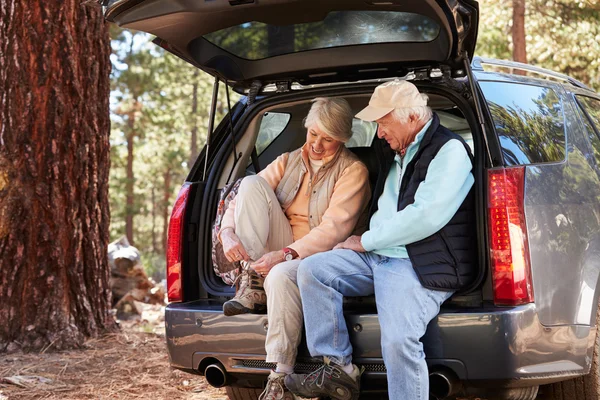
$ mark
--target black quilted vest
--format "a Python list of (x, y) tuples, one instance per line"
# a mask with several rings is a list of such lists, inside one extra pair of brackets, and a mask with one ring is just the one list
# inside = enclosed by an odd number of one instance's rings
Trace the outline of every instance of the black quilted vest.
[[(477, 250), (475, 216), (474, 188), (472, 187), (465, 200), (447, 225), (437, 232), (422, 240), (406, 245), (407, 252), (417, 275), (423, 286), (431, 289), (445, 291), (462, 289), (469, 285), (476, 277)], [(425, 178), (430, 163), (445, 143), (452, 139), (460, 140), (473, 163), (473, 158), (470, 148), (460, 136), (440, 125), (438, 116), (434, 113), (432, 122), (422, 139), (416, 154), (407, 166), (401, 183), (397, 211), (401, 210), (414, 202), (414, 197), (418, 187)], [(394, 159), (395, 154), (383, 140), (375, 146), (380, 163), (380, 172), (375, 189), (371, 210), (371, 217), (377, 209), (377, 201), (383, 192), (384, 184)]]

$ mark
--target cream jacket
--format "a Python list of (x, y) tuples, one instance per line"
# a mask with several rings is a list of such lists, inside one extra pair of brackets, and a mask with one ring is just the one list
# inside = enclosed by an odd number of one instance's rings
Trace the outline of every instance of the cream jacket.
[[(364, 222), (371, 193), (368, 180), (368, 170), (351, 151), (342, 146), (336, 154), (325, 159), (322, 167), (314, 175), (311, 169), (305, 146), (290, 153), (285, 153), (280, 156), (259, 173), (269, 184), (274, 191), (290, 223), (295, 241), (288, 247), (295, 250), (302, 259), (316, 253), (330, 250), (353, 233), (360, 233), (361, 227), (357, 227), (358, 222)], [(221, 224), (221, 230), (235, 227), (234, 217), (235, 199), (230, 202)]]

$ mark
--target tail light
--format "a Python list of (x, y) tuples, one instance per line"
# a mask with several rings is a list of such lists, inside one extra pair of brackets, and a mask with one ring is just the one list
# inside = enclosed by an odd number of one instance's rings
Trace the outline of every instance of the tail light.
[(495, 305), (516, 305), (534, 302), (526, 224), (524, 212), (524, 184), (525, 166), (488, 170), (488, 208), (490, 235), (490, 243), (494, 297)]
[(182, 242), (184, 215), (190, 187), (190, 183), (186, 183), (182, 187), (179, 192), (172, 211), (169, 223), (168, 231), (166, 259), (167, 257), (167, 293), (169, 302), (175, 302), (182, 301), (181, 263)]

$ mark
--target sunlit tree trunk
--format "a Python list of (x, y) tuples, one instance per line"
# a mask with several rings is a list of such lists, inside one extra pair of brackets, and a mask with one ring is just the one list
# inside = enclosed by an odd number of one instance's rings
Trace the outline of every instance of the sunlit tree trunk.
[(157, 207), (156, 196), (156, 180), (154, 180), (151, 191), (151, 203), (152, 210), (151, 208), (152, 228), (152, 250), (154, 254), (157, 254), (159, 251), (157, 244), (156, 223), (156, 211)]
[(126, 176), (126, 205), (125, 226), (126, 236), (130, 244), (134, 247), (134, 216), (135, 212), (134, 197), (134, 186), (135, 180), (133, 167), (134, 155), (134, 141), (136, 136), (135, 127), (135, 114), (136, 112), (135, 107), (132, 111), (128, 113), (128, 118), (127, 122), (128, 126), (128, 131), (126, 136), (127, 140), (127, 153)]
[(527, 63), (526, 41), (525, 24), (525, 0), (513, 0), (513, 19), (512, 28), (513, 50), (513, 60), (518, 62)]
[(197, 69), (194, 73), (193, 78), (194, 78), (192, 96), (192, 111), (191, 109), (192, 117), (191, 142), (191, 146), (190, 157), (188, 165), (191, 167), (194, 163), (198, 155), (198, 137), (198, 92), (199, 84), (198, 80), (199, 76), (199, 72)]
[(110, 294), (107, 255), (109, 228), (108, 176), (109, 168), (109, 96), (110, 50), (108, 34), (99, 9), (82, 7), (79, 0), (50, 1), (34, 0), (2, 0), (0, 4), (0, 352), (19, 349), (61, 349), (80, 346), (85, 339), (115, 328), (114, 321), (110, 314)]

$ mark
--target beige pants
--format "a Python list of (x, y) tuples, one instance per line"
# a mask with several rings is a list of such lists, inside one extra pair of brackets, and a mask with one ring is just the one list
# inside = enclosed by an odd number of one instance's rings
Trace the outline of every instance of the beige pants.
[[(282, 210), (274, 192), (266, 181), (261, 177), (257, 175), (243, 178), (236, 199), (235, 218), (236, 234), (240, 239), (251, 259), (256, 260), (267, 252), (280, 250), (293, 242), (293, 236), (289, 221)], [(301, 301), (296, 279), (297, 271), (300, 259), (283, 262), (272, 268), (265, 280), (264, 286), (267, 296), (267, 309), (269, 325), (265, 344), (267, 355), (266, 361), (294, 365), (301, 337), (303, 318)]]

